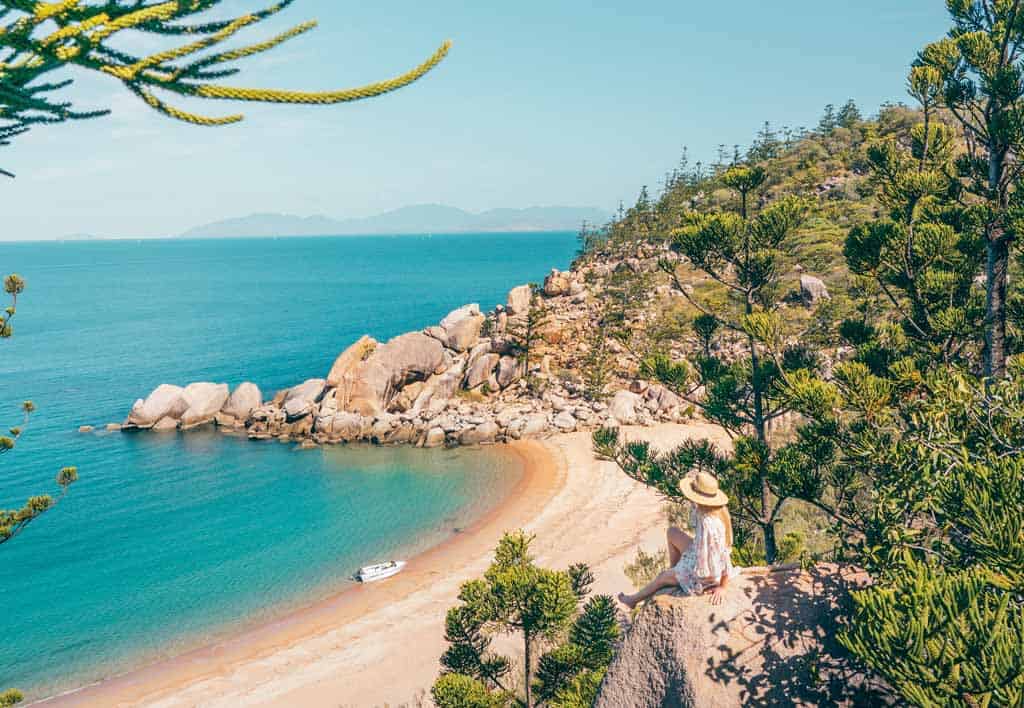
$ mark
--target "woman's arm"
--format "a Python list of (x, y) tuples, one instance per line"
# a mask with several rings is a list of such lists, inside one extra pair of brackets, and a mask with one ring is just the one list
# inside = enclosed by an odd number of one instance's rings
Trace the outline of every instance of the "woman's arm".
[(712, 605), (721, 605), (729, 580), (729, 574), (726, 570), (722, 575), (718, 584), (710, 589), (711, 598), (710, 601)]

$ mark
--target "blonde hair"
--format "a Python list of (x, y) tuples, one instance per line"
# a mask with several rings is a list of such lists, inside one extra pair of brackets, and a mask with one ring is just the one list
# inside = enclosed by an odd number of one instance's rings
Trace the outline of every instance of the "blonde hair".
[(706, 516), (714, 517), (720, 520), (725, 528), (727, 545), (731, 548), (733, 544), (733, 531), (730, 514), (727, 506), (723, 506), (715, 508), (698, 506), (698, 510)]

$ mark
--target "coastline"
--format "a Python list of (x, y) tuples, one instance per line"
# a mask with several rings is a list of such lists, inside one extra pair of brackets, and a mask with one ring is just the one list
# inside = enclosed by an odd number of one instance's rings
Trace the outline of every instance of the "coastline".
[[(653, 551), (663, 543), (664, 516), (659, 495), (625, 476), (611, 463), (594, 460), (588, 432), (557, 435), (545, 441), (518, 441), (505, 447), (523, 462), (522, 477), (507, 498), (461, 533), (411, 559), (405, 572), (381, 584), (346, 589), (324, 600), (215, 643), (99, 683), (34, 703), (43, 706), (207, 706), (272, 705), (335, 706), (400, 705), (424, 696), (439, 671), (438, 659), (444, 648), (443, 630), (445, 611), (455, 603), (460, 583), (482, 573), (502, 532), (520, 527), (537, 535), (534, 548), (539, 564), (563, 568), (574, 562), (588, 562), (596, 577), (594, 592), (611, 594), (630, 587), (621, 569), (640, 547)], [(703, 424), (663, 424), (645, 428), (625, 428), (629, 437), (647, 439), (660, 448), (673, 445), (688, 437), (719, 437), (719, 432)]]

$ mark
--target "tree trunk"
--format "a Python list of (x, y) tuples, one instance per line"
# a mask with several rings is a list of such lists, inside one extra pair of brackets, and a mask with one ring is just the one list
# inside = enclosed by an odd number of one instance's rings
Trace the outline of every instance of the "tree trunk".
[[(767, 424), (765, 419), (763, 393), (760, 372), (760, 359), (754, 338), (748, 334), (748, 344), (750, 348), (751, 367), (751, 383), (753, 390), (753, 425), (757, 439), (763, 445), (767, 446)], [(767, 477), (767, 472), (762, 466), (758, 471), (761, 490), (761, 522), (764, 538), (766, 559), (769, 564), (774, 563), (777, 555), (777, 548), (774, 530), (774, 526), (771, 522), (771, 493)], [(748, 315), (752, 314), (753, 306), (748, 292), (745, 310)]]
[(774, 523), (770, 522), (762, 525), (765, 547), (766, 560), (769, 565), (776, 563), (778, 554), (776, 537)]
[(987, 264), (986, 268), (987, 284), (985, 345), (985, 375), (994, 378), (1003, 378), (1006, 374), (1006, 310), (1009, 258), (1009, 241), (1000, 228), (998, 233), (990, 233), (987, 245)]
[(525, 685), (525, 700), (526, 708), (533, 708), (531, 683), (532, 679), (531, 660), (531, 645), (529, 633), (524, 631), (524, 663)]

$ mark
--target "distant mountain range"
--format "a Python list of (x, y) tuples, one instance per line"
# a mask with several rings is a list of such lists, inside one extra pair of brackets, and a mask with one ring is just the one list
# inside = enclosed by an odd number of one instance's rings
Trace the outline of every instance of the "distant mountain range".
[(300, 216), (271, 213), (261, 213), (219, 221), (195, 227), (180, 235), (189, 238), (212, 237), (220, 238), (237, 237), (351, 235), (535, 231), (556, 231), (577, 230), (583, 221), (593, 224), (603, 224), (611, 218), (611, 213), (593, 207), (570, 207), (558, 206), (515, 209), (496, 209), (475, 213), (445, 205), (418, 205), (404, 207), (370, 217), (339, 220), (324, 216)]

